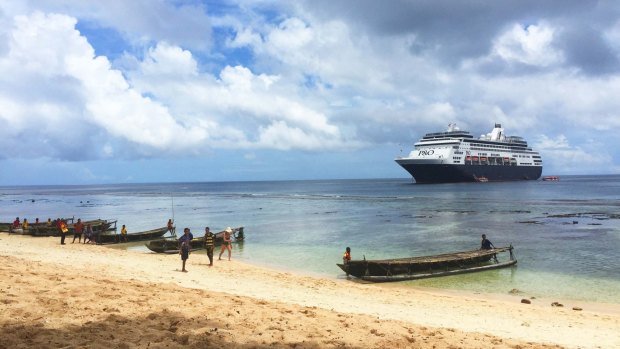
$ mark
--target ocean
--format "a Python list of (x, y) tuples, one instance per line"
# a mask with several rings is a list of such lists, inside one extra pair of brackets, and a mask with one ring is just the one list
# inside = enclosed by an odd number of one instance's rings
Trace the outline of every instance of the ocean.
[[(169, 218), (174, 218), (178, 231), (188, 226), (195, 236), (202, 236), (206, 225), (216, 232), (230, 227), (245, 226), (246, 242), (234, 245), (233, 258), (258, 265), (333, 278), (345, 278), (338, 266), (346, 246), (351, 247), (353, 259), (380, 259), (444, 253), (478, 248), (483, 232), (496, 246), (513, 245), (518, 262), (517, 267), (439, 278), (402, 282), (403, 286), (426, 287), (496, 293), (519, 293), (525, 296), (616, 303), (620, 300), (620, 176), (563, 176), (559, 182), (534, 181), (417, 185), (406, 179), (287, 181), (49, 186), (0, 187), (0, 221), (10, 222), (17, 216), (30, 220), (65, 217), (118, 220), (118, 227), (125, 223), (130, 233), (164, 226)], [(150, 253), (141, 242), (126, 246), (93, 246), (93, 248), (127, 248), (138, 253)]]

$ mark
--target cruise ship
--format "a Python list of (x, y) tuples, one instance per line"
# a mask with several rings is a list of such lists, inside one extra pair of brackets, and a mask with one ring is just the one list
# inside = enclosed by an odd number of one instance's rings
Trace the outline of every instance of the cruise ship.
[(394, 160), (412, 175), (416, 183), (438, 183), (537, 180), (541, 176), (543, 165), (540, 154), (530, 148), (523, 138), (516, 136), (506, 136), (501, 124), (496, 124), (491, 132), (476, 139), (469, 132), (460, 130), (455, 124), (450, 124), (445, 132), (428, 133), (414, 145), (414, 148), (407, 157), (399, 157)]

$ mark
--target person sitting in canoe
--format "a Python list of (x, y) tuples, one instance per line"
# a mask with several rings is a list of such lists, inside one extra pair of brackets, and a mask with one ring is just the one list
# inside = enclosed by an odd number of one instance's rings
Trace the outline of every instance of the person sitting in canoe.
[(168, 232), (173, 233), (174, 227), (172, 219), (169, 219), (167, 224)]
[[(488, 250), (495, 249), (495, 247), (491, 242), (491, 241), (487, 239), (485, 234), (482, 234), (481, 248), (480, 249), (484, 250)], [(494, 253), (493, 258), (496, 263), (498, 262), (497, 256)]]
[[(343, 257), (343, 263), (347, 268), (347, 264), (351, 261), (351, 251), (350, 247), (346, 247)], [(347, 278), (349, 277), (349, 273), (347, 272), (346, 273)], [(347, 270), (348, 271), (348, 267)]]
[(127, 242), (127, 230), (125, 225), (122, 225), (121, 232), (120, 240)]
[(485, 234), (482, 234), (481, 248), (479, 249), (487, 250), (494, 249), (495, 247), (491, 242), (491, 241), (487, 239)]

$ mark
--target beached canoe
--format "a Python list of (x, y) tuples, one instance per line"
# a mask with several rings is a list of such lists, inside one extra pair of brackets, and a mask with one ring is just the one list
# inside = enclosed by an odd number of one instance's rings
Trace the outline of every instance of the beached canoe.
[[(21, 224), (18, 228), (13, 228), (13, 224), (4, 223), (0, 223), (0, 232), (7, 232), (13, 234), (17, 234), (39, 236), (43, 235), (36, 235), (40, 232), (43, 232), (49, 229), (57, 230), (55, 225), (48, 226), (46, 220), (45, 222), (33, 223), (29, 223), (28, 229), (27, 227), (25, 230)], [(68, 223), (73, 221), (73, 218), (62, 218)]]
[(127, 241), (122, 240), (120, 233), (113, 232), (103, 232), (99, 233), (95, 232), (95, 240), (97, 244), (103, 244), (120, 243), (151, 240), (159, 238), (168, 232), (168, 226), (163, 227), (154, 229), (151, 230), (133, 233), (127, 233), (126, 237)]
[[(85, 231), (88, 224), (90, 224), (94, 232), (103, 232), (111, 230), (116, 230), (116, 220), (111, 220), (111, 221), (100, 219), (82, 221), (84, 227), (83, 231)], [(60, 235), (57, 228), (55, 224), (48, 226), (45, 224), (41, 225), (35, 230), (31, 229), (32, 236), (58, 236)], [(68, 236), (74, 234), (75, 230), (75, 222), (73, 222), (73, 218), (69, 220), (64, 220), (69, 224), (67, 225), (68, 231), (66, 234)]]
[[(169, 238), (149, 241), (144, 244), (150, 250), (157, 253), (162, 253), (173, 254), (179, 252), (179, 243), (177, 238), (173, 237)], [(202, 249), (204, 249), (204, 241), (203, 237), (196, 237), (190, 241), (190, 246), (192, 251)]]
[[(436, 255), (380, 260), (352, 260), (345, 264), (337, 264), (344, 272), (366, 281), (381, 282), (410, 280), (433, 277), (452, 275), (501, 268), (511, 266), (517, 263), (512, 246), (497, 248), (490, 250), (478, 250), (458, 252)], [(496, 256), (504, 252), (509, 252), (509, 259), (505, 261), (498, 260)]]
[[(171, 254), (179, 252), (179, 244), (177, 238), (173, 237), (174, 238), (168, 238), (150, 241), (144, 244), (150, 250), (157, 253), (166, 253)], [(244, 227), (233, 228), (231, 237), (233, 242), (240, 242), (244, 240)], [(199, 237), (195, 237), (190, 241), (191, 251), (195, 250), (204, 249), (204, 236)], [(225, 232), (223, 231), (215, 233), (214, 245), (218, 246), (222, 244)]]

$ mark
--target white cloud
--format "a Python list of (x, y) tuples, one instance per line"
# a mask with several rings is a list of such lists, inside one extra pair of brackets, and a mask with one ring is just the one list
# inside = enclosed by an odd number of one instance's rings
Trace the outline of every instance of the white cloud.
[(162, 0), (109, 0), (105, 1), (93, 0), (3, 0), (0, 4), (0, 9), (4, 8), (9, 14), (28, 15), (35, 11), (54, 13), (66, 13), (71, 17), (78, 18), (88, 22), (98, 28), (109, 28), (118, 32), (128, 41), (135, 45), (142, 46), (161, 41), (169, 42), (179, 46), (200, 50), (207, 50), (211, 45), (211, 25), (207, 10), (204, 5), (196, 3), (191, 4)]
[(530, 65), (539, 66), (548, 66), (557, 64), (563, 61), (563, 57), (561, 51), (553, 47), (553, 41), (555, 30), (550, 26), (545, 24), (535, 25), (531, 25), (524, 27), (516, 23), (511, 29), (503, 34), (494, 41), (493, 53), (508, 62), (517, 62)]
[(612, 156), (605, 152), (605, 147), (600, 144), (594, 143), (589, 145), (589, 149), (585, 149), (580, 146), (572, 146), (565, 135), (561, 134), (552, 138), (542, 134), (533, 147), (540, 152), (543, 160), (543, 166), (563, 173), (574, 174), (597, 174), (606, 173), (613, 162)]
[[(261, 74), (257, 75), (244, 66), (227, 66), (222, 69), (218, 78), (205, 73), (192, 79), (175, 79), (166, 84), (161, 84), (161, 71), (167, 68), (155, 68), (155, 66), (166, 63), (148, 57), (160, 51), (159, 46), (153, 50), (149, 51), (148, 55), (136, 71), (128, 72), (132, 82), (141, 92), (151, 94), (177, 111), (202, 110), (183, 122), (187, 124), (201, 124), (214, 139), (213, 145), (232, 147), (247, 147), (260, 137), (260, 130), (275, 122), (281, 121), (293, 125), (309, 134), (318, 133), (341, 143), (338, 127), (330, 124), (326, 116), (296, 100), (294, 94), (290, 94), (287, 85), (279, 86), (281, 76)], [(217, 139), (221, 137), (226, 140), (222, 143)], [(269, 144), (280, 144), (278, 141)], [(293, 144), (290, 148), (297, 148)], [(260, 147), (265, 145), (261, 142)]]
[[(77, 20), (68, 16), (36, 12), (29, 16), (16, 16), (10, 32), (9, 52), (0, 58), (0, 75), (12, 77), (4, 81), (0, 99), (3, 103), (0, 120), (6, 122), (13, 132), (25, 132), (35, 126), (41, 140), (64, 138), (72, 140), (82, 137), (87, 138), (93, 127), (99, 128), (113, 136), (161, 150), (170, 150), (187, 148), (201, 142), (204, 137), (204, 131), (197, 127), (187, 128), (178, 124), (166, 108), (157, 102), (142, 96), (130, 87), (120, 71), (113, 70), (105, 57), (95, 57), (93, 49), (74, 27)], [(73, 145), (76, 152), (85, 151), (78, 146), (85, 141), (79, 141)], [(71, 125), (71, 136), (65, 137), (67, 125)], [(20, 90), (25, 83), (32, 84), (30, 88)], [(52, 141), (44, 149), (55, 146)], [(103, 153), (110, 153), (109, 147)], [(25, 152), (35, 151), (36, 147)]]
[(297, 127), (290, 127), (283, 121), (277, 121), (267, 126), (260, 128), (260, 133), (257, 145), (261, 147), (281, 150), (302, 149), (300, 150), (332, 149), (340, 147), (345, 147), (345, 144), (334, 139), (316, 134), (311, 134)]
[(159, 42), (156, 47), (149, 49), (145, 58), (141, 63), (141, 68), (144, 74), (166, 76), (170, 79), (182, 79), (188, 76), (194, 76), (198, 75), (198, 70), (197, 63), (194, 59), (191, 52), (183, 49), (177, 46), (170, 45), (165, 42)]

